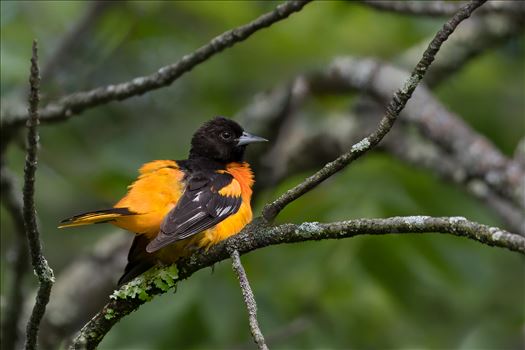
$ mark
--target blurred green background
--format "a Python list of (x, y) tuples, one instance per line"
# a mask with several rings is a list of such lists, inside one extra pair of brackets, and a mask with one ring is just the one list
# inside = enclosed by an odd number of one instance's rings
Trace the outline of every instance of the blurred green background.
[[(260, 324), (273, 349), (385, 349), (517, 349), (523, 346), (525, 313), (524, 257), (455, 237), (436, 235), (414, 236), (393, 235), (270, 247), (242, 257), (258, 301)], [(106, 207), (121, 197), (142, 163), (155, 159), (180, 159), (186, 157), (191, 134), (205, 120), (216, 115), (232, 116), (249, 103), (253, 96), (305, 71), (324, 66), (338, 55), (373, 56), (388, 61), (435, 32), (445, 20), (382, 13), (355, 3), (320, 1), (206, 62), (168, 88), (90, 110), (63, 123), (42, 125), (36, 200), (46, 256), (57, 274), (80, 254), (88, 252), (96, 241), (114, 229), (100, 225), (62, 232), (55, 227), (60, 219), (83, 211)], [(69, 51), (67, 59), (43, 85), (42, 94), (45, 99), (149, 74), (199, 47), (215, 35), (246, 22), (273, 8), (277, 2), (237, 1), (201, 1), (147, 2), (118, 2), (108, 9), (88, 34)], [(490, 225), (501, 225), (496, 216), (460, 188), (440, 181), (435, 175), (408, 166), (383, 154), (371, 153), (288, 207), (278, 219), (283, 222), (329, 221), (363, 217), (384, 217), (396, 215), (459, 215)], [(155, 299), (119, 323), (101, 344), (100, 349), (236, 349), (252, 346), (247, 319), (239, 288), (228, 261), (217, 265), (213, 274), (208, 268), (180, 284), (178, 291)], [(464, 117), (471, 126), (489, 138), (509, 156), (524, 133), (524, 35), (478, 58), (438, 88), (436, 94), (450, 110)], [(1, 1), (1, 101), (19, 98), (27, 82), (31, 40), (38, 38), (42, 65), (74, 22), (85, 12), (90, 3), (78, 1)], [(6, 261), (12, 238), (12, 223), (3, 206), (1, 215), (2, 299), (10, 286)], [(5, 160), (18, 175), (23, 174), (23, 137), (8, 149)], [(303, 173), (258, 196), (254, 212), (259, 213), (263, 204), (308, 175)], [(334, 102), (333, 110), (345, 108)]]

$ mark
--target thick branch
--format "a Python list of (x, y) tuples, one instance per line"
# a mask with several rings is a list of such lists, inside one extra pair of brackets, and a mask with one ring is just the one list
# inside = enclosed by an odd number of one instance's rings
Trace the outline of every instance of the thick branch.
[(33, 43), (33, 55), (31, 61), (30, 90), (29, 103), (29, 118), (27, 124), (28, 129), (27, 140), (26, 160), (24, 172), (23, 205), (23, 212), (25, 229), (29, 245), (32, 265), (39, 281), (39, 287), (37, 292), (36, 301), (27, 325), (26, 349), (36, 349), (37, 340), (40, 322), (45, 312), (54, 280), (53, 273), (42, 253), (42, 249), (36, 219), (36, 213), (34, 201), (34, 192), (35, 176), (37, 165), (37, 152), (39, 135), (37, 129), (39, 122), (38, 106), (39, 100), (39, 85), (40, 81), (37, 50), (37, 44), (35, 40)]
[[(453, 155), (457, 162), (462, 164), (468, 172), (461, 175), (466, 179), (479, 179), (485, 183), (497, 193), (518, 207), (525, 208), (525, 197), (522, 180), (525, 175), (525, 170), (519, 164), (504, 156), (489, 140), (475, 132), (462, 120), (439, 103), (428, 89), (421, 87), (414, 95), (409, 106), (403, 111), (402, 121), (416, 125), (423, 135), (445, 151)], [(312, 85), (319, 89), (317, 93), (338, 92), (346, 92), (354, 90), (363, 90), (373, 96), (380, 102), (386, 101), (399, 84), (405, 80), (409, 74), (393, 66), (368, 59), (356, 59), (348, 57), (337, 59), (327, 71), (318, 75)], [(378, 106), (375, 111), (380, 110)]]
[(385, 115), (381, 120), (377, 129), (368, 136), (353, 146), (350, 151), (344, 154), (332, 162), (328, 163), (320, 170), (295, 187), (289, 190), (273, 202), (266, 206), (263, 211), (263, 216), (269, 221), (273, 220), (284, 207), (301, 196), (314, 188), (329, 177), (343, 169), (353, 161), (377, 145), (390, 130), (421, 80), (432, 63), (441, 46), (454, 31), (459, 24), (465, 19), (469, 17), (471, 13), (485, 2), (485, 0), (478, 1), (476, 0), (463, 7), (440, 29), (424, 52), (422, 57), (401, 89), (397, 90), (387, 107)]
[(462, 217), (444, 217), (410, 216), (408, 217), (395, 217), (383, 219), (361, 219), (330, 223), (309, 222), (300, 224), (285, 224), (277, 226), (270, 226), (261, 218), (257, 218), (240, 233), (212, 247), (208, 251), (199, 250), (189, 257), (181, 260), (176, 264), (177, 272), (173, 266), (161, 268), (137, 278), (114, 293), (111, 299), (98, 314), (93, 317), (81, 330), (72, 343), (71, 349), (94, 349), (118, 321), (135, 310), (154, 296), (164, 293), (178, 282), (188, 278), (197, 271), (215, 264), (230, 257), (228, 251), (235, 250), (242, 254), (272, 245), (329, 239), (341, 239), (364, 235), (375, 235), (409, 233), (443, 233), (467, 238), (491, 246), (501, 247), (525, 254), (525, 237), (514, 234), (495, 227), (491, 227), (468, 220)]
[[(292, 0), (279, 5), (272, 11), (261, 16), (249, 23), (228, 31), (214, 38), (207, 44), (201, 47), (192, 53), (184, 56), (176, 63), (160, 68), (156, 73), (146, 76), (135, 78), (128, 82), (96, 88), (90, 91), (74, 93), (48, 105), (40, 111), (40, 117), (43, 122), (66, 119), (87, 109), (116, 100), (122, 100), (170, 85), (181, 76), (218, 53), (246, 39), (256, 32), (290, 16), (293, 13), (299, 11), (312, 0)], [(15, 124), (19, 125), (27, 120), (28, 114), (19, 114), (10, 116), (2, 115), (2, 127)]]
[(262, 331), (260, 329), (257, 319), (257, 307), (254, 295), (245, 271), (240, 259), (239, 251), (233, 249), (230, 254), (232, 261), (232, 265), (233, 269), (237, 275), (240, 285), (242, 293), (248, 312), (250, 330), (254, 340), (257, 345), (259, 350), (268, 350)]
[[(466, 1), (453, 1), (433, 0), (429, 1), (413, 0), (409, 1), (403, 0), (361, 0), (362, 3), (379, 10), (399, 13), (413, 15), (444, 16), (449, 16), (455, 13), (460, 7), (465, 5)], [(486, 5), (478, 12), (481, 14), (487, 14), (497, 12), (502, 12), (513, 13), (518, 12), (525, 13), (525, 7), (523, 2), (514, 0), (498, 0), (494, 1), (488, 1)]]

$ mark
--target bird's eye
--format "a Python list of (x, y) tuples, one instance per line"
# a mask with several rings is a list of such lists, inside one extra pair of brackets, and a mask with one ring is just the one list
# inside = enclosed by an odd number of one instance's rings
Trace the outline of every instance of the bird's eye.
[(222, 139), (226, 140), (230, 140), (232, 136), (233, 135), (229, 132), (225, 131), (220, 134), (220, 135)]

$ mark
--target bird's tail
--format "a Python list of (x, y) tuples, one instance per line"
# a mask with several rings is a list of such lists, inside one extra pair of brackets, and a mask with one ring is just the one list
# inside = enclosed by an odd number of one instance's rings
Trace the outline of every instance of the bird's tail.
[(120, 278), (118, 282), (118, 287), (120, 287), (151, 268), (156, 265), (156, 260), (155, 255), (146, 252), (146, 247), (150, 240), (144, 235), (136, 235), (134, 239), (128, 254), (128, 262), (126, 266), (123, 274)]
[(94, 211), (84, 213), (65, 219), (60, 222), (59, 228), (73, 227), (108, 222), (112, 221), (121, 216), (133, 215), (134, 213), (127, 208), (111, 208), (107, 209)]

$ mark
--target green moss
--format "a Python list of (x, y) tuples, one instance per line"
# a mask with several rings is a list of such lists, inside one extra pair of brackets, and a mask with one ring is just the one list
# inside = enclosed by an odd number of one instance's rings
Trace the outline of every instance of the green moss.
[(115, 313), (113, 309), (109, 308), (107, 310), (106, 308), (105, 316), (104, 314), (105, 319), (110, 320), (115, 317)]
[(89, 337), (93, 339), (101, 339), (99, 338), (103, 337), (103, 335), (96, 332), (95, 331), (91, 331), (89, 334)]
[(112, 299), (129, 299), (138, 298), (143, 301), (148, 301), (154, 296), (149, 293), (154, 287), (166, 292), (171, 288), (175, 287), (178, 276), (178, 270), (176, 265), (172, 265), (167, 267), (156, 267), (137, 277), (114, 292), (111, 296)]

